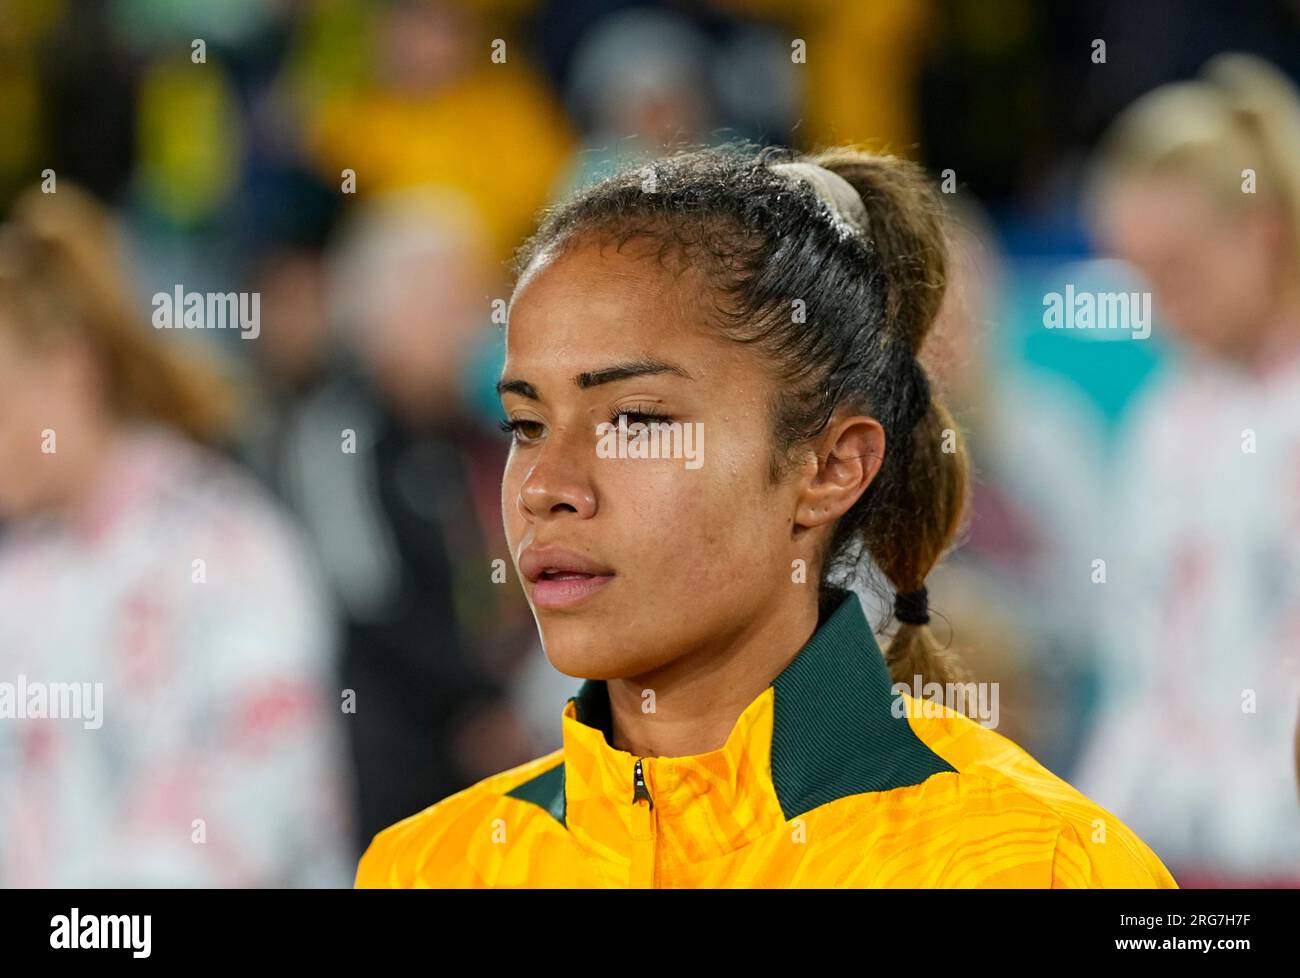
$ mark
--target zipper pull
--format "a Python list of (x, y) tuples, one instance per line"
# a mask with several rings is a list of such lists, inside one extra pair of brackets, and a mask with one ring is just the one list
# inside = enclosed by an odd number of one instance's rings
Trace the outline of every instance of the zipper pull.
[(635, 762), (634, 771), (634, 803), (644, 799), (653, 809), (653, 800), (648, 790), (642, 766), (642, 761), (639, 757)]
[[(631, 841), (629, 885), (634, 888), (653, 888), (655, 884), (655, 824), (656, 818), (653, 812), (653, 801), (648, 789), (641, 758), (637, 758), (634, 767), (634, 799), (631, 815)], [(643, 799), (647, 804), (639, 804)]]

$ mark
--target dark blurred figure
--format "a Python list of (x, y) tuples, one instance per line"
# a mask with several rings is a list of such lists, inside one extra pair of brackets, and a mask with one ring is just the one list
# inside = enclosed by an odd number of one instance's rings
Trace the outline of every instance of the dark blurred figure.
[(80, 183), (101, 198), (115, 204), (123, 198), (130, 185), (136, 154), (140, 63), (114, 37), (107, 0), (81, 0), (74, 13), (65, 7), (56, 28), (38, 49), (42, 92), (41, 123), (45, 146), (38, 163)]
[(584, 32), (575, 52), (567, 96), (574, 116), (583, 122), (586, 135), (576, 150), (556, 196), (564, 196), (581, 185), (609, 176), (625, 164), (650, 161), (681, 145), (707, 141), (716, 120), (711, 99), (711, 59), (719, 52), (686, 17), (673, 11), (639, 7), (606, 16)]
[(535, 746), (503, 700), (509, 675), (528, 644), (530, 621), (501, 605), (508, 586), (493, 583), (491, 557), (508, 558), (503, 545), (490, 546), (483, 526), (498, 526), (496, 491), (505, 445), (469, 415), (466, 377), (487, 330), (493, 288), (490, 243), (473, 207), (454, 194), (411, 189), (364, 204), (343, 227), (327, 259), (303, 249), (284, 249), (259, 272), (266, 319), (257, 354), (277, 404), (254, 439), (253, 454), (304, 522), (347, 618), (342, 684), (355, 693), (355, 714), (349, 718), (360, 806), (358, 852), (377, 831), (498, 770), (529, 759)]

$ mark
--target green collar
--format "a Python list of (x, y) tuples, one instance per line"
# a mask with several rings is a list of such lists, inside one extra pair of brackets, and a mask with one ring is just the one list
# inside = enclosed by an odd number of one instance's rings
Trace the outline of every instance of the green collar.
[[(773, 784), (787, 820), (847, 795), (891, 790), (921, 783), (935, 773), (956, 771), (917, 737), (897, 703), (890, 674), (855, 592), (840, 589), (827, 592), (819, 625), (803, 648), (771, 684), (774, 690), (771, 766)], [(564, 823), (564, 766), (563, 762), (511, 790), (508, 795), (541, 805)], [(585, 680), (571, 701), (580, 722), (602, 731), (611, 743), (611, 715), (605, 680)]]

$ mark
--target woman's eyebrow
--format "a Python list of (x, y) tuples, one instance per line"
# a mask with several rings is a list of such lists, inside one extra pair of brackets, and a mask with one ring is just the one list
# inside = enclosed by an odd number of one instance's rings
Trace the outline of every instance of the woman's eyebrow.
[(662, 373), (672, 373), (689, 380), (694, 379), (685, 369), (677, 365), (651, 358), (639, 358), (597, 371), (580, 373), (573, 378), (575, 384), (581, 389), (586, 389), (600, 385), (639, 376)]
[[(664, 373), (671, 373), (689, 380), (695, 379), (686, 370), (678, 365), (652, 358), (638, 358), (595, 371), (585, 371), (574, 376), (573, 383), (582, 390), (605, 384), (640, 376)], [(498, 395), (510, 392), (534, 400), (541, 399), (537, 389), (525, 380), (513, 378), (503, 378), (495, 385)]]

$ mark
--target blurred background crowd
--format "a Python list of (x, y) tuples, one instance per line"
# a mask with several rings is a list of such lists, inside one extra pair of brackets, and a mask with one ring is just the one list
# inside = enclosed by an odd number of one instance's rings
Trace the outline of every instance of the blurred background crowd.
[[(1000, 730), (1129, 824), (1187, 886), (1300, 885), (1297, 713), (1300, 709), (1300, 99), (1300, 3), (1290, 0), (1035, 3), (1030, 0), (727, 0), (648, 3), (594, 0), (0, 0), (0, 680), (104, 681), (105, 725), (0, 719), (0, 885), (344, 886), (373, 833), (475, 781), (560, 746), (560, 708), (578, 683), (551, 670), (513, 574), (500, 525), (499, 475), (508, 445), (496, 427), (506, 261), (549, 201), (620, 166), (688, 145), (739, 139), (807, 148), (852, 141), (920, 159), (941, 183), (954, 220), (951, 286), (929, 362), (970, 439), (977, 474), (965, 543), (933, 578), (931, 603), (979, 680), (1000, 682)], [(1045, 329), (1044, 297), (1066, 289), (1151, 292), (1156, 300), (1152, 332)], [(153, 294), (256, 292), (262, 321), (256, 340), (231, 329), (150, 330)]]

